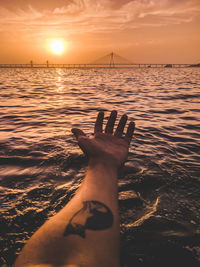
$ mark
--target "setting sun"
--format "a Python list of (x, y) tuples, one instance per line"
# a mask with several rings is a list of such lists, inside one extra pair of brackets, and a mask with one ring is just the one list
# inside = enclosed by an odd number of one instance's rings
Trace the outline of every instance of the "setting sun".
[(59, 55), (63, 53), (64, 49), (64, 44), (62, 40), (52, 40), (50, 44), (50, 48), (52, 52)]

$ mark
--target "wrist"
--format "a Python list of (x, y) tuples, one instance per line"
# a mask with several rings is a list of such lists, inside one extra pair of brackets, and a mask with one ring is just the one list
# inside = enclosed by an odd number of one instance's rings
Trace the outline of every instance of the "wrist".
[(105, 158), (90, 158), (89, 161), (89, 166), (88, 164), (89, 169), (98, 168), (102, 168), (106, 170), (107, 171), (109, 171), (116, 172), (117, 174), (118, 168), (117, 162), (116, 162), (113, 160)]

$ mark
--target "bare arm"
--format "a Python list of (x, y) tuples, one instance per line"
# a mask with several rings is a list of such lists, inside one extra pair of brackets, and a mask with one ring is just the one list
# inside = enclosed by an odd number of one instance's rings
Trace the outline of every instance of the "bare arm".
[(128, 149), (134, 130), (134, 123), (130, 121), (125, 137), (122, 138), (123, 131), (127, 120), (127, 116), (123, 115), (114, 134), (113, 129), (117, 114), (117, 111), (112, 111), (103, 134), (103, 121), (104, 113), (100, 112), (96, 120), (93, 138), (88, 138), (81, 130), (76, 128), (72, 129), (80, 147), (89, 158), (89, 166), (85, 177), (80, 187), (69, 203), (57, 214), (48, 220), (31, 238), (26, 245), (15, 263), (14, 267), (31, 266), (68, 266), (115, 267), (119, 266), (119, 220), (118, 216), (117, 185), (117, 172), (119, 167), (123, 164), (127, 157)]

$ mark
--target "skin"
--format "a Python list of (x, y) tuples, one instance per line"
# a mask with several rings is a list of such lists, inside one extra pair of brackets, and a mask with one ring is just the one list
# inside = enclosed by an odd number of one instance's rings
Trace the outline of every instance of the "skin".
[(134, 131), (134, 122), (130, 122), (124, 137), (123, 133), (127, 120), (127, 115), (122, 116), (115, 131), (114, 126), (117, 115), (117, 111), (112, 111), (109, 118), (104, 131), (103, 126), (104, 113), (100, 111), (97, 117), (94, 129), (94, 137), (88, 138), (81, 129), (73, 128), (72, 131), (77, 140), (80, 147), (89, 159), (88, 169), (81, 185), (75, 195), (63, 209), (51, 218), (32, 236), (23, 249), (22, 252), (15, 262), (14, 267), (62, 267), (66, 266), (109, 267), (116, 267), (120, 266), (119, 251), (119, 229), (117, 171), (127, 158), (128, 150)]

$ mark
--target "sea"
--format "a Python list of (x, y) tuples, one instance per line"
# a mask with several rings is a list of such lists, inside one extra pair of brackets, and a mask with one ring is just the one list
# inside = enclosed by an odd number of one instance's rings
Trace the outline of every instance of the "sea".
[(27, 241), (42, 224), (68, 203), (79, 187), (87, 168), (87, 160), (79, 148), (71, 132), (72, 127), (80, 128), (91, 137), (97, 112), (103, 110), (107, 119), (111, 110), (117, 110), (119, 117), (125, 113), (136, 123), (135, 135), (131, 143), (127, 161), (119, 173), (118, 182), (118, 191), (121, 243), (121, 266), (126, 267), (199, 266), (200, 262), (200, 68), (123, 68), (60, 69), (52, 68), (34, 69), (0, 68), (0, 266), (11, 266)]

